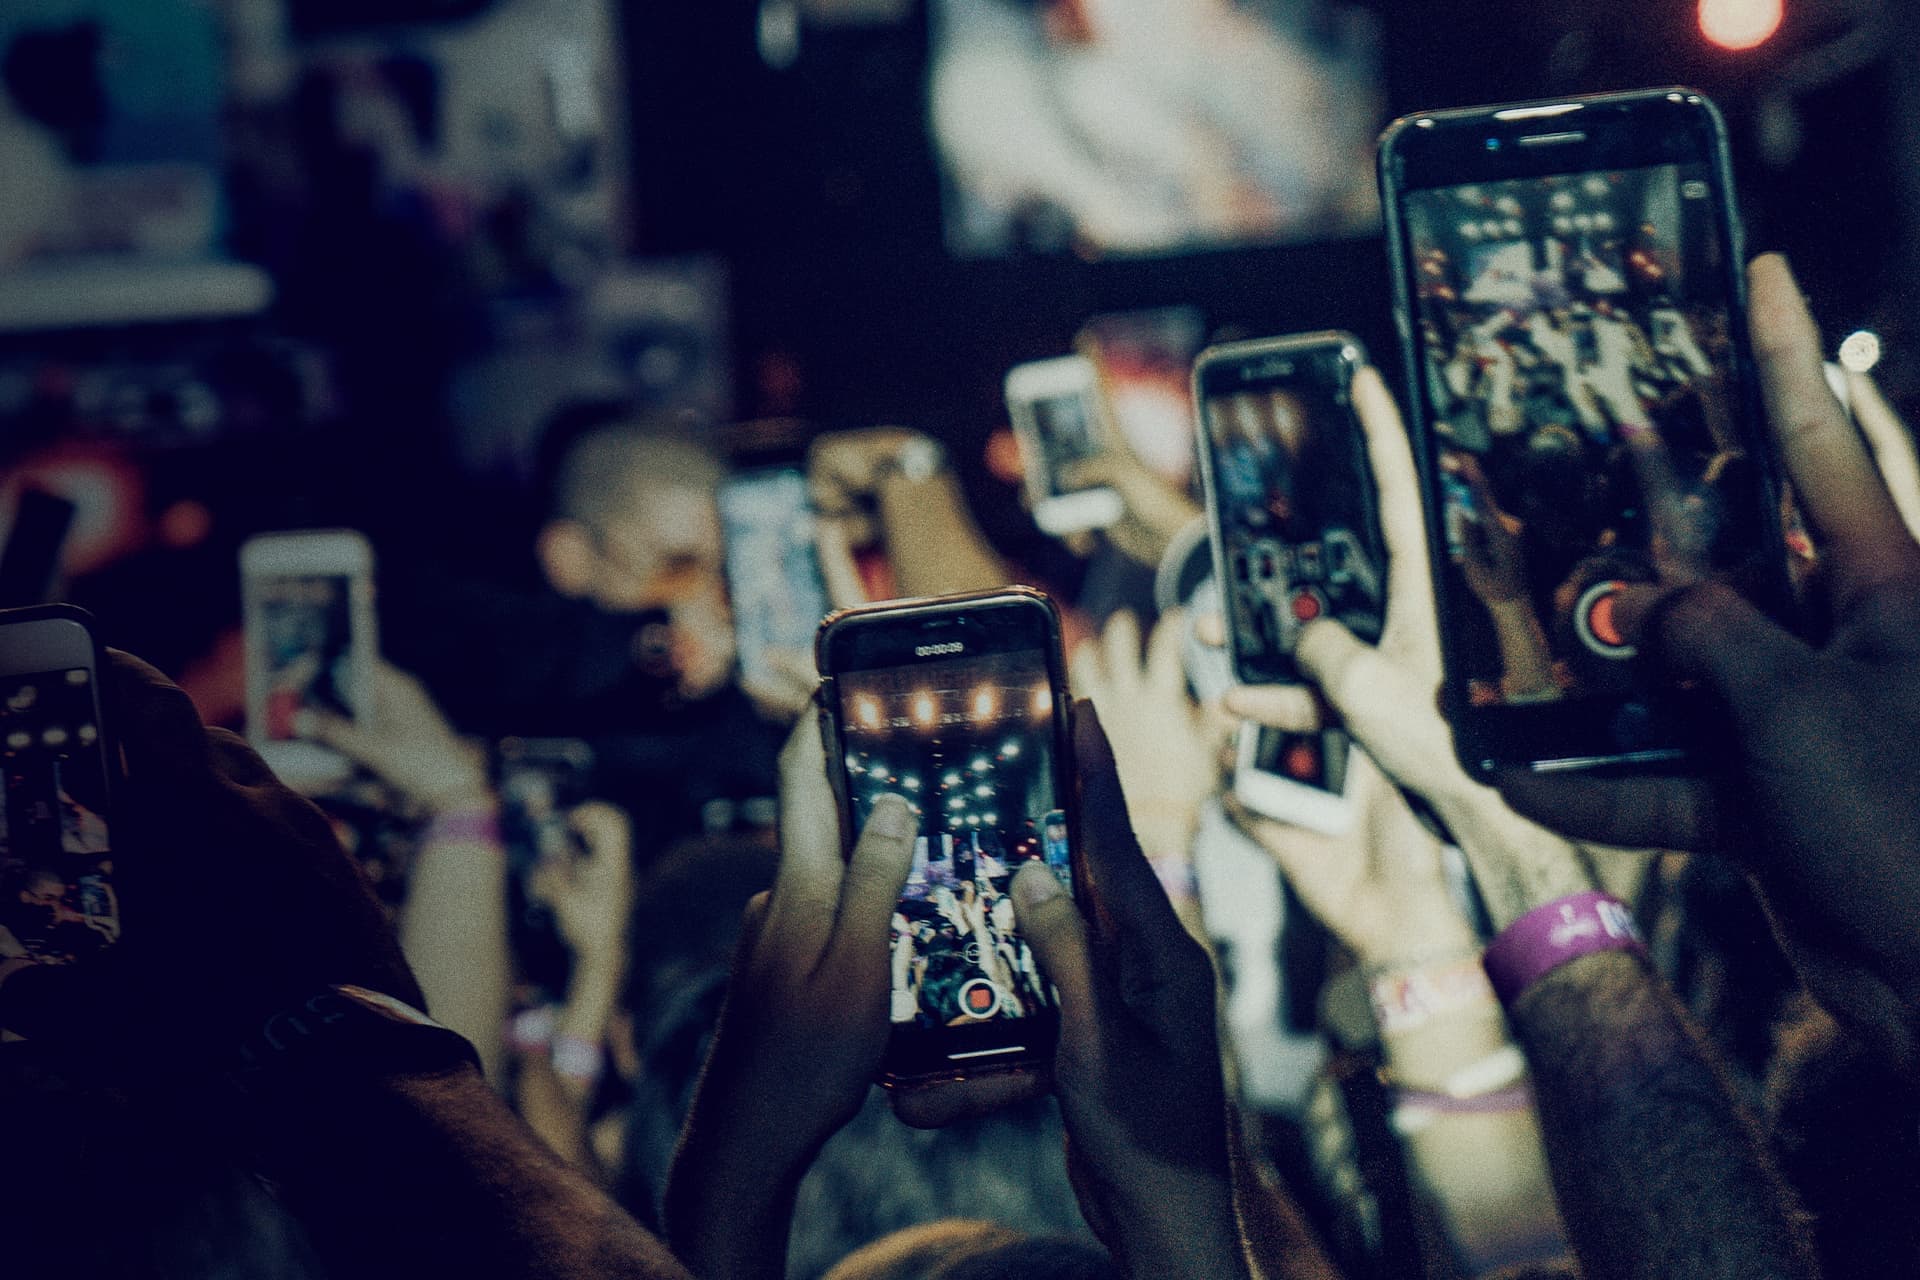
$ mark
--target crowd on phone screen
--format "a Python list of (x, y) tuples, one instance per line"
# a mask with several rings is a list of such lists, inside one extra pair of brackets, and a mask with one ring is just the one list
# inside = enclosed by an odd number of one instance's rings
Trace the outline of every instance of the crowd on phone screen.
[[(1404, 592), (1427, 573), (1411, 473), (1392, 408), (1361, 392), (1393, 563), (1381, 646), (1340, 649), (1350, 680), (1336, 681), (1327, 622), (1301, 661), (1374, 763), (1356, 771), (1353, 832), (1341, 838), (1283, 827), (1223, 800), (1234, 716), (1192, 694), (1207, 683), (1180, 642), (1183, 617), (1147, 595), (1070, 612), (1075, 680), (1101, 717), (1078, 741), (1112, 757), (1142, 849), (1116, 853), (1115, 798), (1083, 759), (1098, 892), (1120, 929), (1064, 980), (1070, 950), (1017, 937), (1019, 866), (982, 851), (970, 875), (927, 859), (870, 947), (887, 961), (885, 1021), (943, 1028), (994, 1013), (1063, 1009), (1061, 1096), (969, 1111), (932, 1130), (897, 1124), (878, 1093), (837, 1117), (779, 1212), (788, 1275), (852, 1277), (1168, 1275), (1222, 1237), (1237, 1270), (1193, 1274), (1781, 1276), (1920, 1274), (1920, 1094), (1914, 1087), (1920, 931), (1903, 888), (1920, 815), (1902, 773), (1920, 670), (1910, 645), (1920, 553), (1892, 507), (1857, 439), (1820, 460), (1783, 446), (1815, 526), (1830, 537), (1843, 607), (1833, 625), (1879, 665), (1825, 702), (1793, 701), (1769, 738), (1740, 670), (1696, 656), (1689, 671), (1735, 704), (1714, 828), (1640, 790), (1613, 827), (1573, 800), (1515, 797), (1539, 827), (1458, 771), (1434, 712), (1433, 621)], [(665, 1234), (688, 1268), (726, 1275), (694, 1210), (661, 1208), (684, 1160), (744, 1106), (804, 1114), (809, 1080), (772, 1099), (700, 1093), (753, 1086), (754, 1037), (715, 1028), (787, 1026), (754, 995), (799, 979), (761, 956), (782, 905), (748, 906), (789, 871), (799, 821), (779, 744), (815, 715), (809, 654), (740, 678), (713, 497), (728, 464), (695, 433), (615, 404), (581, 404), (549, 420), (533, 487), (543, 508), (519, 583), (447, 580), (397, 561), (381, 592), (390, 644), (375, 705), (301, 721), (357, 770), (313, 799), (331, 825), (324, 837), (222, 738), (213, 765), (264, 818), (211, 822), (205, 842), (247, 840), (259, 860), (340, 842), (378, 890), (432, 1011), (473, 1043), (493, 1088), (565, 1165), (498, 1148), (451, 1159), (498, 1175), (508, 1207), (463, 1221), (509, 1240), (533, 1204), (584, 1206), (600, 1242), (613, 1215)], [(1481, 280), (1423, 328), (1446, 447), (1472, 460), (1474, 517), (1518, 532), (1530, 606), (1549, 627), (1617, 536), (1610, 478), (1633, 471), (1622, 431), (1650, 425), (1695, 498), (1742, 463), (1722, 368), (1727, 319), (1603, 276), (1611, 265), (1574, 259), (1558, 296), (1478, 302)], [(917, 437), (891, 428), (815, 439), (806, 464), (831, 580), (904, 595), (990, 588), (1025, 577), (981, 538), (952, 472), (900, 466)], [(29, 1178), (63, 1179), (110, 1204), (159, 1163), (129, 1154), (137, 1134), (175, 1138), (179, 1117), (137, 1126), (39, 1057), (0, 1063), (0, 1156), (17, 1209)], [(316, 1274), (345, 1245), (338, 1220), (294, 1226), (274, 1199), (195, 1152), (195, 1170), (131, 1228), (168, 1274)], [(1566, 968), (1497, 1003), (1478, 951), (1502, 927), (1602, 886), (1624, 904), (1581, 925), (1620, 931), (1625, 969)], [(110, 913), (105, 880), (28, 884), (0, 909), (0, 977), (17, 976), (21, 934), (147, 928), (148, 903), (172, 901), (150, 872), (129, 875)], [(1775, 433), (1844, 419), (1776, 276), (1756, 284), (1756, 328)], [(540, 813), (501, 779), (493, 744), (511, 737), (584, 741), (593, 765), (562, 812)], [(545, 1238), (493, 1259), (503, 1274), (677, 1274), (666, 1254), (584, 1258)], [(0, 1252), (105, 1276), (114, 1241), (22, 1245), (28, 1226), (0, 1229)], [(1212, 1037), (1215, 974), (1226, 992), (1270, 991), (1267, 1019)], [(1765, 623), (1704, 605), (1676, 621), (1726, 651)], [(1286, 1080), (1244, 1057), (1281, 1042), (1313, 1044)], [(377, 1143), (359, 1168), (332, 1150), (326, 1180), (380, 1186)], [(270, 896), (207, 906), (229, 917), (306, 910)], [(119, 816), (144, 854), (147, 793), (131, 788)], [(1686, 849), (1643, 855), (1561, 841), (1549, 826), (1601, 842)], [(1516, 510), (1484, 505), (1507, 490), (1570, 499)], [(1163, 514), (1132, 511), (1162, 551), (1175, 541)], [(1202, 1120), (1169, 1137), (1154, 1126), (1197, 1102)], [(1189, 931), (1208, 945), (1212, 967), (1188, 965)], [(1089, 582), (1146, 581), (1140, 562)], [(178, 999), (218, 1004), (179, 972)], [(86, 1172), (95, 1159), (128, 1162), (105, 1182)], [(1606, 572), (1653, 584), (1658, 564)], [(1120, 540), (1095, 540), (1095, 558), (1126, 557)], [(1231, 709), (1285, 722), (1256, 697)], [(136, 736), (154, 712), (121, 703)], [(1229, 1107), (1205, 1121), (1224, 1072)], [(1771, 640), (1775, 672), (1799, 659)]]

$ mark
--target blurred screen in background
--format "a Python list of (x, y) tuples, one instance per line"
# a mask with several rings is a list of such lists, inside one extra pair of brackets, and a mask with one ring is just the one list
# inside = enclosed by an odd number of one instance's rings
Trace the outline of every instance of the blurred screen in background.
[(1291, 5), (1269, 0), (934, 0), (929, 118), (944, 178), (946, 236), (950, 250), (964, 258), (1070, 250), (1087, 256), (1160, 254), (1202, 248), (1342, 237), (1370, 230), (1378, 223), (1371, 148), (1384, 118), (1372, 19), (1360, 10), (1321, 0)]

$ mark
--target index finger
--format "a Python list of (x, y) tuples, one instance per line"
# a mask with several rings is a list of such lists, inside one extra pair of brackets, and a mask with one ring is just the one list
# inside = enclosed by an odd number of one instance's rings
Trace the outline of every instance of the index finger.
[(1354, 406), (1364, 433), (1378, 497), (1380, 523), (1388, 554), (1387, 611), (1389, 625), (1423, 634), (1435, 630), (1435, 612), (1427, 560), (1428, 550), (1421, 487), (1398, 406), (1376, 369), (1370, 366), (1359, 371), (1354, 380)]
[(1770, 254), (1756, 259), (1750, 268), (1752, 338), (1771, 430), (1810, 522), (1827, 541), (1824, 558), (1832, 577), (1835, 600), (1843, 611), (1874, 586), (1920, 571), (1920, 551), (1907, 531), (1859, 435), (1827, 382), (1817, 326), (1783, 257)]
[(1920, 463), (1911, 431), (1884, 397), (1875, 379), (1867, 374), (1848, 372), (1847, 383), (1855, 418), (1868, 441), (1880, 473), (1894, 503), (1911, 535), (1920, 541)]

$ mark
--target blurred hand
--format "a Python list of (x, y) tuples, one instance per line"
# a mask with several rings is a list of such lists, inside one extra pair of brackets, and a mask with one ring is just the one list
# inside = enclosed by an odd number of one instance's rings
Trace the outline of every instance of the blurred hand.
[(765, 669), (748, 670), (743, 667), (739, 679), (741, 688), (765, 718), (779, 724), (792, 724), (811, 707), (819, 680), (815, 660), (810, 652), (787, 650), (770, 650), (764, 654)]
[(1072, 658), (1071, 679), (1075, 693), (1099, 708), (1129, 800), (1134, 828), (1142, 845), (1156, 857), (1184, 857), (1202, 804), (1218, 785), (1221, 738), (1188, 694), (1181, 652), (1183, 616), (1177, 609), (1162, 616), (1155, 628), (1143, 662), (1139, 626), (1131, 612), (1115, 613), (1098, 639), (1083, 642)]
[(1720, 582), (1639, 588), (1623, 596), (1616, 617), (1652, 660), (1674, 677), (1699, 680), (1720, 700), (1726, 755), (1699, 778), (1510, 777), (1501, 786), (1516, 808), (1573, 835), (1616, 843), (1719, 848), (1752, 871), (1790, 955), (1828, 1010), (1886, 1038), (1884, 1047), (1913, 1065), (1920, 1052), (1920, 865), (1911, 852), (1920, 828), (1920, 779), (1903, 763), (1920, 753), (1920, 551), (1865, 446), (1826, 383), (1817, 329), (1783, 259), (1765, 255), (1750, 267), (1752, 333), (1771, 429), (1820, 550), (1827, 605), (1817, 647), (1791, 636)]
[(1130, 558), (1151, 568), (1158, 566), (1172, 540), (1204, 510), (1141, 463), (1115, 431), (1109, 433), (1104, 451), (1076, 465), (1070, 478), (1074, 487), (1110, 487), (1119, 494), (1126, 509), (1120, 521), (1106, 530), (1107, 536)]
[(379, 778), (409, 800), (429, 810), (443, 811), (487, 800), (490, 794), (483, 751), (454, 732), (419, 681), (383, 660), (376, 659), (371, 715), (356, 721), (318, 707), (304, 712), (303, 731)]
[(127, 774), (115, 800), (115, 884), (127, 927), (121, 942), (89, 964), (21, 971), (0, 987), (0, 1025), (123, 1063), (144, 1083), (179, 1082), (231, 1064), (228, 1057), (264, 1016), (335, 983), (357, 984), (421, 1007), (425, 1002), (377, 900), (320, 811), (279, 782), (254, 752), (232, 733), (204, 728), (187, 696), (153, 668), (127, 655), (111, 651), (104, 675)]
[[(1187, 933), (1133, 836), (1116, 763), (1096, 712), (1082, 702), (1074, 718), (1083, 850), (1091, 901), (1077, 906), (1044, 863), (1028, 863), (1015, 875), (1013, 893), (1018, 921), (1044, 974), (1059, 990), (1061, 1026), (1053, 1076), (1075, 1162), (1076, 1186), (1087, 1219), (1132, 1275), (1243, 1276), (1229, 1167), (1226, 1102), (1216, 1030), (1213, 968), (1198, 943)], [(1083, 921), (1083, 911), (1098, 924), (1090, 930)]]
[(1234, 802), (1228, 808), (1237, 823), (1269, 851), (1308, 909), (1370, 970), (1402, 970), (1479, 950), (1477, 936), (1457, 907), (1446, 880), (1441, 844), (1416, 818), (1403, 797), (1361, 750), (1350, 754), (1347, 800), (1356, 810), (1356, 821), (1346, 833), (1332, 836), (1265, 818)]
[(593, 801), (577, 806), (566, 815), (569, 826), (579, 836), (585, 851), (582, 857), (546, 860), (536, 871), (529, 886), (532, 895), (551, 909), (563, 939), (580, 964), (606, 963), (622, 955), (633, 896), (631, 823), (624, 810), (605, 802)]
[(733, 623), (723, 581), (716, 575), (705, 587), (674, 602), (669, 608), (671, 659), (679, 680), (678, 693), (688, 701), (698, 701), (726, 686), (735, 668), (736, 651)]
[(871, 517), (882, 480), (898, 465), (903, 448), (927, 439), (919, 433), (896, 427), (878, 427), (869, 429), (831, 433), (816, 438), (809, 451), (807, 467), (813, 503), (822, 517), (844, 529), (847, 542), (854, 547), (870, 545), (879, 540), (879, 528)]

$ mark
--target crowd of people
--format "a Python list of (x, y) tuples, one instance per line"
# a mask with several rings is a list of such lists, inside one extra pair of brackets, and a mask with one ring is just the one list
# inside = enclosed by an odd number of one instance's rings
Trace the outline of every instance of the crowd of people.
[[(1715, 581), (1679, 587), (1631, 620), (1643, 661), (1715, 694), (1714, 755), (1699, 775), (1468, 777), (1437, 705), (1442, 644), (1420, 483), (1394, 396), (1370, 368), (1354, 383), (1385, 543), (1383, 630), (1361, 638), (1330, 616), (1297, 629), (1301, 685), (1212, 687), (1225, 625), (1117, 585), (1152, 577), (1137, 548), (1186, 557), (1200, 509), (1114, 445), (1100, 463), (1126, 503), (1127, 534), (1076, 542), (1137, 572), (1095, 572), (1069, 617), (1081, 899), (1069, 895), (1062, 799), (1020, 781), (1027, 825), (934, 836), (904, 795), (861, 797), (867, 821), (846, 842), (804, 649), (738, 661), (716, 496), (730, 463), (699, 434), (617, 405), (583, 405), (552, 420), (542, 450), (536, 581), (506, 607), (445, 584), (383, 592), (383, 609), (435, 612), (376, 664), (368, 705), (310, 702), (286, 725), (352, 762), (354, 776), (296, 795), (227, 727), (215, 680), (177, 682), (121, 652), (101, 672), (124, 766), (108, 848), (94, 821), (69, 822), (98, 876), (82, 905), (35, 881), (0, 911), (0, 1269), (17, 1277), (139, 1275), (968, 1278), (1437, 1276), (1759, 1278), (1906, 1274), (1919, 1264), (1920, 1056), (1919, 793), (1900, 764), (1920, 717), (1920, 475), (1912, 438), (1864, 375), (1850, 375), (1851, 411), (1829, 389), (1817, 329), (1782, 259), (1750, 267), (1750, 322), (1767, 424), (1795, 487), (1824, 618), (1803, 640)], [(1676, 399), (1710, 400), (1723, 333), (1665, 301), (1628, 311), (1589, 265), (1583, 286), (1532, 304), (1465, 280), (1428, 370), (1456, 398), (1497, 382), (1485, 419), (1447, 412), (1452, 468), (1477, 514), (1456, 555), (1481, 600), (1496, 580), (1532, 601), (1534, 659), (1495, 682), (1512, 701), (1556, 696), (1578, 677), (1546, 639), (1584, 556), (1633, 539), (1583, 524), (1562, 548), (1540, 472), (1565, 452), (1590, 476), (1645, 413), (1706, 484), (1729, 437), (1707, 408), (1683, 425)], [(1021, 576), (980, 533), (945, 452), (909, 430), (821, 435), (804, 454), (821, 582), (832, 603), (999, 588)], [(1346, 733), (1349, 828), (1314, 832), (1253, 813), (1230, 794), (1234, 737), (1247, 722), (1284, 734)], [(1052, 1067), (875, 1093), (889, 1032), (1049, 1008), (1060, 1018)], [(43, 917), (116, 938), (84, 963), (34, 964), (13, 922)]]

